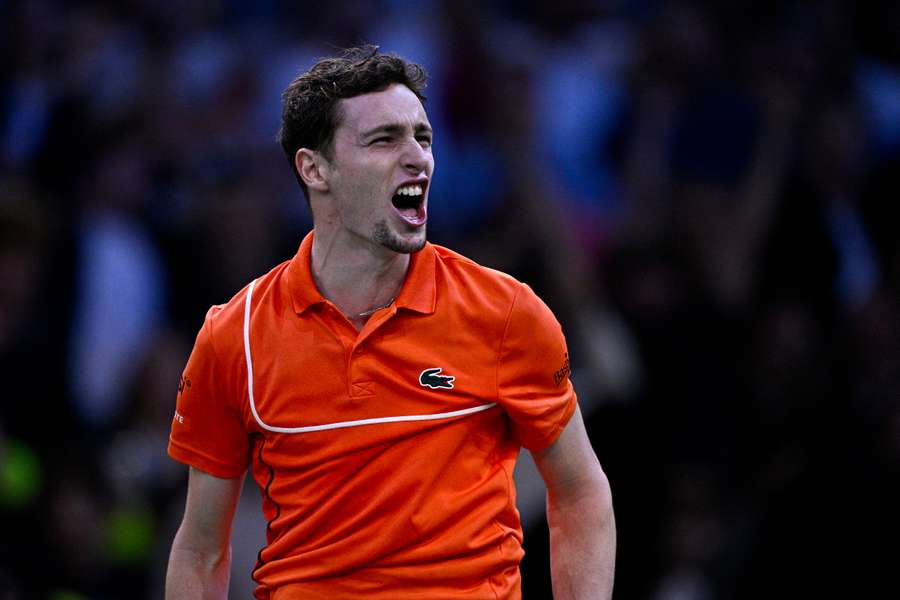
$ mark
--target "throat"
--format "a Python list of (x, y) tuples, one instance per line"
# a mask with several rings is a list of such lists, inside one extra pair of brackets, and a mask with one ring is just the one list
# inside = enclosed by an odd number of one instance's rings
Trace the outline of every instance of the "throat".
[(367, 318), (378, 311), (390, 307), (399, 293), (405, 279), (409, 263), (409, 254), (393, 254), (388, 261), (374, 261), (370, 254), (367, 260), (353, 260), (352, 256), (339, 257), (334, 254), (316, 257), (315, 246), (310, 266), (315, 284), (322, 296), (328, 300), (343, 314), (355, 324), (357, 320), (364, 323)]

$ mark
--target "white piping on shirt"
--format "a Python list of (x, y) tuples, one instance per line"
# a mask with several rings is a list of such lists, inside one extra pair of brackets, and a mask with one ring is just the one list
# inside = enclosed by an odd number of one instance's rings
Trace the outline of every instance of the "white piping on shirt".
[(249, 334), (252, 297), (256, 282), (255, 280), (249, 285), (245, 301), (243, 329), (243, 337), (248, 380), (247, 385), (250, 407), (253, 415), (258, 424), (265, 430), (280, 433), (302, 433), (395, 422), (424, 421), (446, 419), (472, 414), (487, 410), (496, 406), (496, 402), (449, 412), (417, 415), (407, 415), (371, 418), (318, 425), (295, 427), (279, 427), (269, 425), (263, 421), (258, 413), (255, 403), (253, 385), (253, 374)]

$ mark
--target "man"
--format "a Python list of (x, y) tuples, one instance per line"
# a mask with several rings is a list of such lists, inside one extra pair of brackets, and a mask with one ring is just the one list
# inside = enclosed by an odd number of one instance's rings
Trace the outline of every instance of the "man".
[(228, 303), (209, 310), (180, 385), (169, 448), (170, 456), (191, 466), (185, 514), (172, 546), (166, 587), (167, 599), (227, 597), (231, 522), (247, 467), (262, 490), (268, 537), (253, 573), (258, 599), (520, 598), (521, 531), (511, 476), (520, 445), (530, 449), (547, 486), (553, 585), (557, 599), (611, 597), (616, 536), (608, 482), (590, 446), (568, 376), (568, 356), (559, 323), (527, 286), (426, 241), (427, 197), (434, 166), (431, 127), (422, 103), (425, 75), (421, 67), (368, 47), (319, 62), (286, 89), (280, 139), (313, 212), (314, 230), (305, 237), (296, 256), (251, 283)]

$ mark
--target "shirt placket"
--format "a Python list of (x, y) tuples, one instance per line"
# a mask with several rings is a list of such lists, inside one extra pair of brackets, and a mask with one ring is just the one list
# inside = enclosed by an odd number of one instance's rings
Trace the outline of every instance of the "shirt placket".
[(372, 374), (378, 372), (374, 364), (377, 360), (376, 350), (373, 346), (377, 339), (377, 330), (396, 314), (396, 307), (392, 306), (374, 314), (359, 333), (350, 324), (350, 330), (342, 329), (342, 340), (348, 352), (347, 371), (348, 396), (352, 401), (363, 401), (377, 396), (377, 383), (372, 379)]

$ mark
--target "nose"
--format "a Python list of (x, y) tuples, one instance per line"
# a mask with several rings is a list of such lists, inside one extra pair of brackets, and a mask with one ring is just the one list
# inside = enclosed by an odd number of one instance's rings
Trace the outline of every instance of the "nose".
[(430, 149), (426, 148), (416, 139), (411, 139), (408, 143), (404, 145), (404, 150), (401, 158), (403, 167), (415, 175), (427, 172), (429, 164), (432, 160)]

